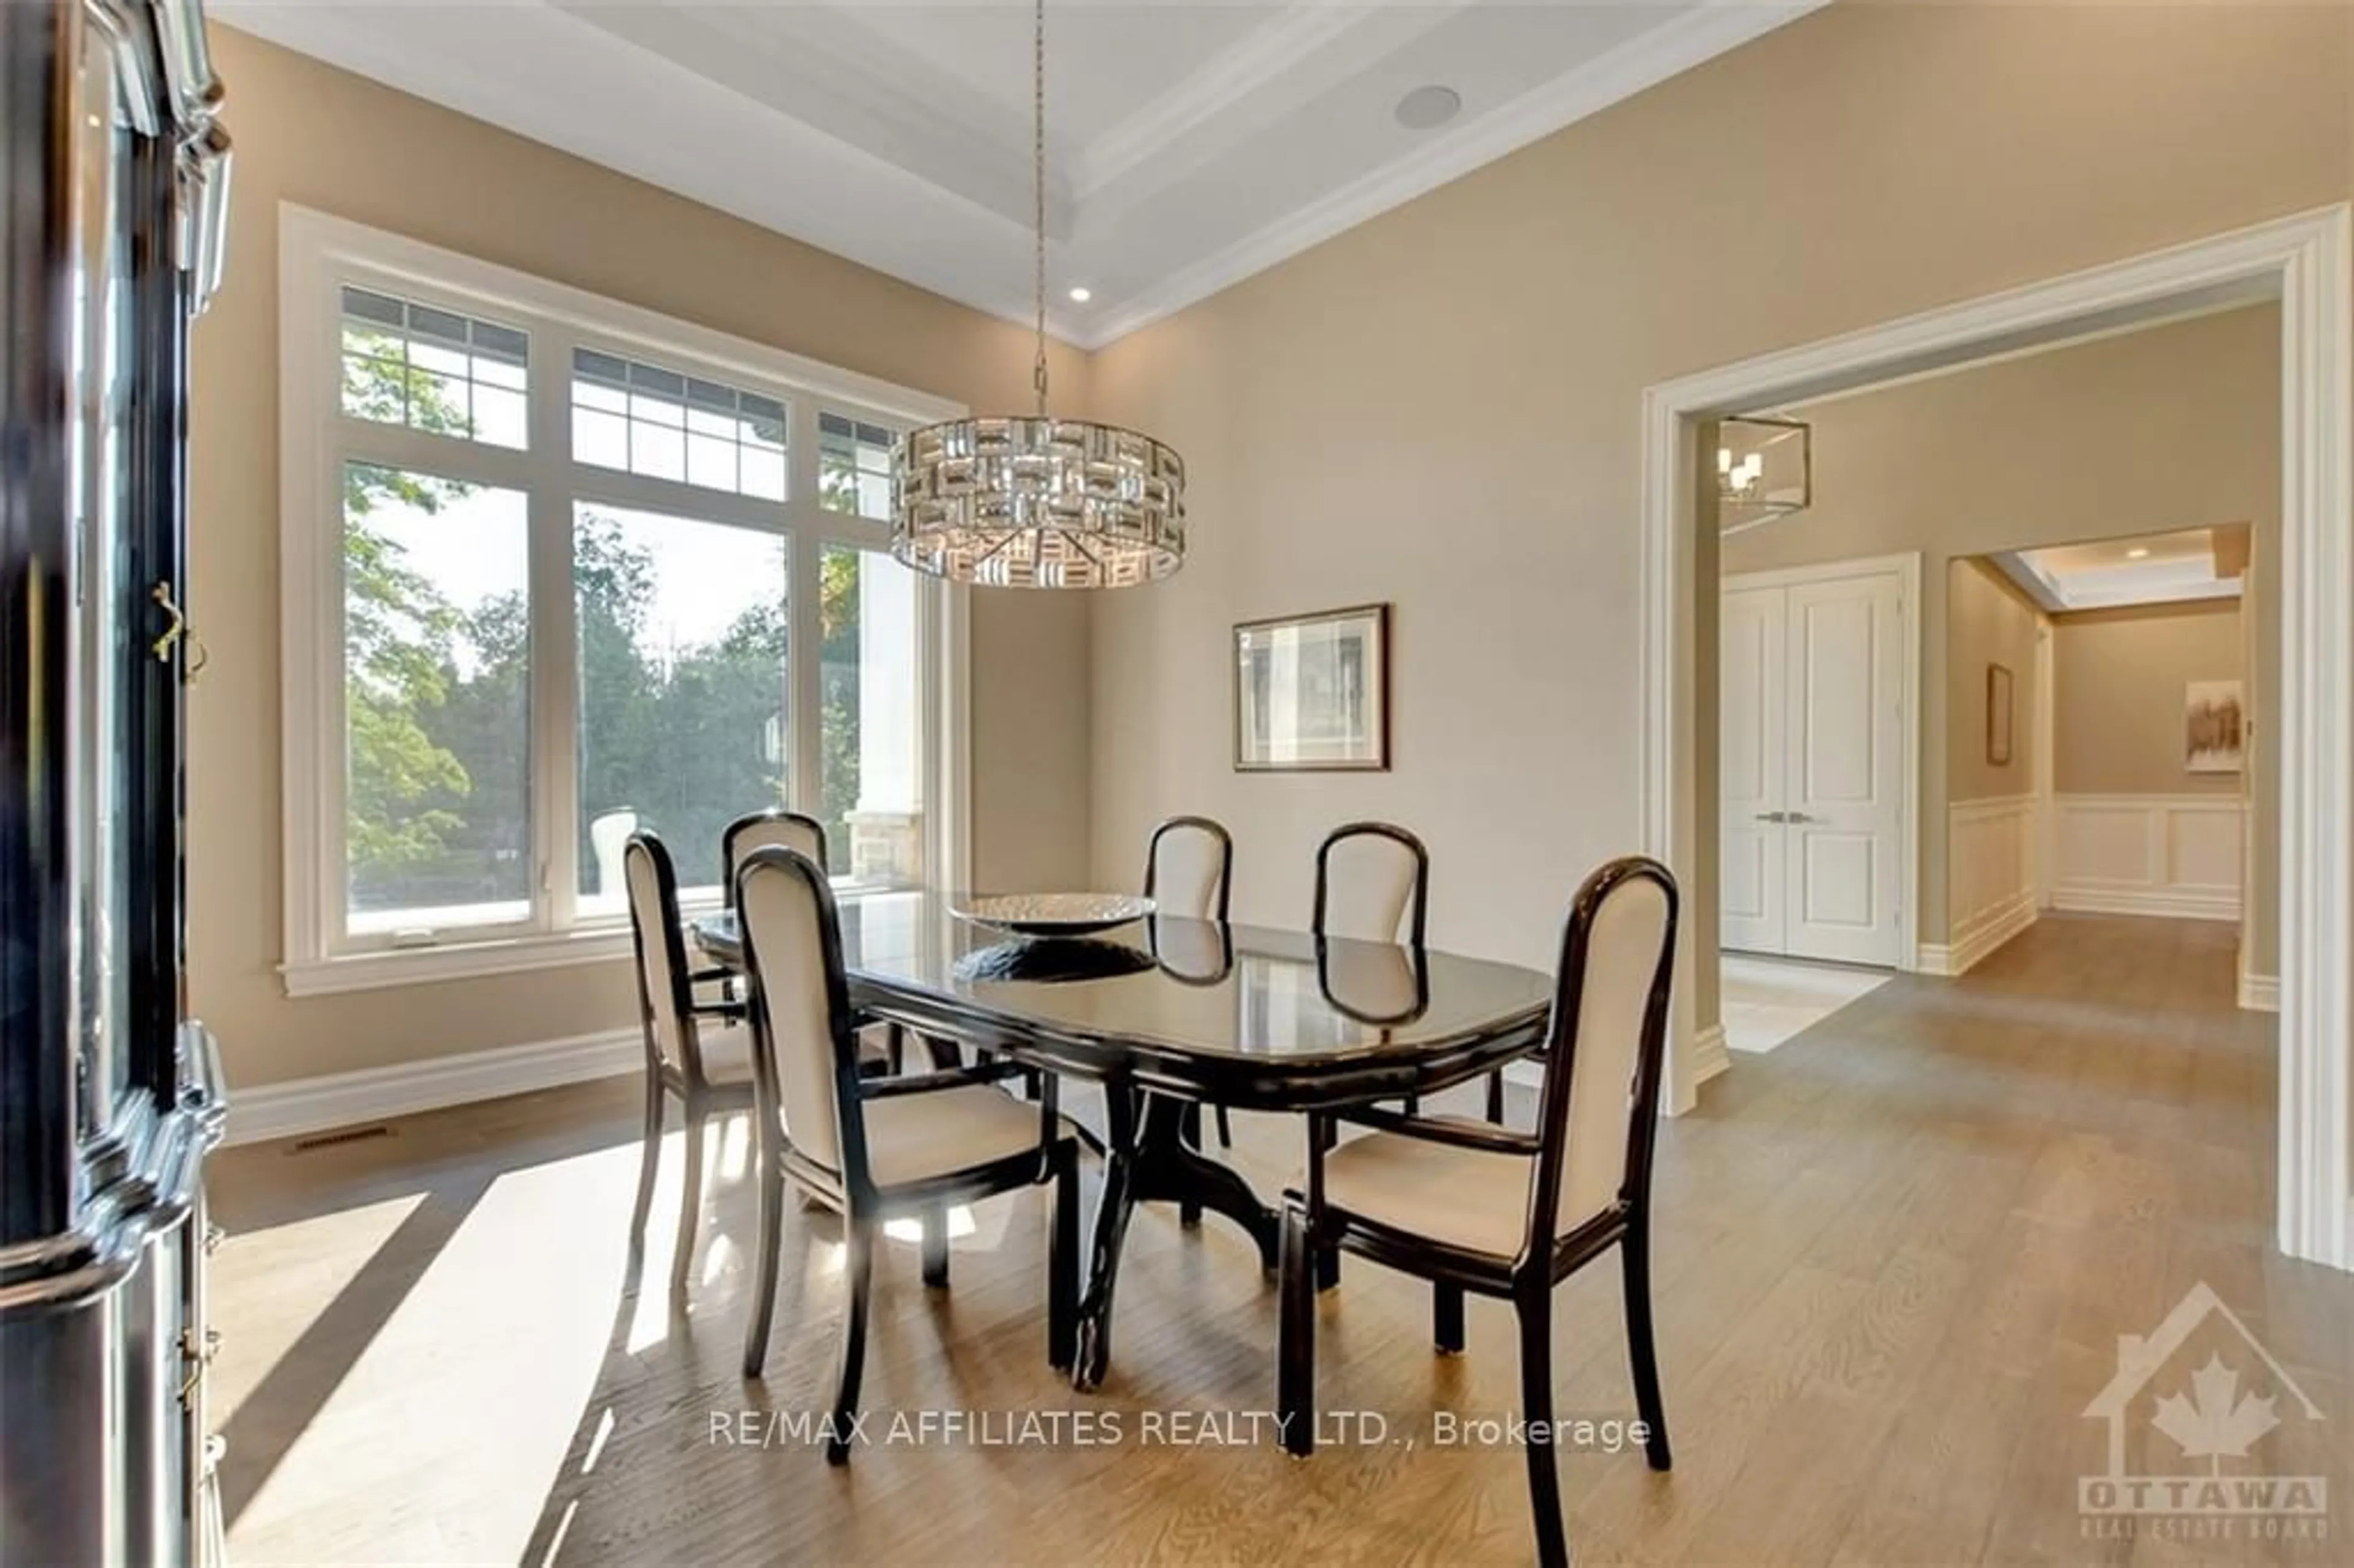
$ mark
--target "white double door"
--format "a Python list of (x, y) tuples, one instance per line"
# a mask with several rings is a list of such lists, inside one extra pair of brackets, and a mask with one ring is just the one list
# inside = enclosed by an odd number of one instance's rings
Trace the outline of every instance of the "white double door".
[(1882, 569), (1748, 586), (1740, 577), (1727, 578), (1721, 625), (1721, 944), (1729, 949), (1895, 967), (1901, 962), (1905, 720), (1904, 582), (1898, 570)]

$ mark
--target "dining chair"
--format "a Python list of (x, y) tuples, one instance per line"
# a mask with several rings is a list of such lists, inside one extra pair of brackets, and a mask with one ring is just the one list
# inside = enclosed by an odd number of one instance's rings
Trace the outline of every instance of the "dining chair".
[(756, 849), (773, 846), (787, 848), (802, 853), (822, 868), (829, 867), (828, 848), (823, 823), (808, 814), (772, 807), (736, 818), (723, 830), (721, 842), (723, 867), (723, 903), (727, 909), (736, 907), (736, 875), (743, 862)]
[[(766, 847), (782, 847), (801, 853), (822, 869), (831, 870), (824, 824), (811, 815), (779, 808), (769, 808), (742, 815), (729, 823), (722, 832), (723, 906), (734, 909), (736, 873), (752, 852)], [(871, 1028), (879, 1037), (881, 1058), (894, 1075), (904, 1069), (906, 1031), (897, 1023), (868, 1024), (862, 1019), (862, 1030)], [(864, 1046), (868, 1036), (862, 1034), (863, 1059), (871, 1069), (875, 1055)], [(931, 1046), (936, 1060), (955, 1049)]]
[(637, 968), (646, 1070), (642, 1165), (630, 1234), (631, 1258), (640, 1257), (657, 1172), (668, 1103), (674, 1097), (682, 1105), (685, 1150), (682, 1210), (674, 1253), (671, 1287), (683, 1291), (695, 1241), (702, 1198), (705, 1124), (711, 1117), (751, 1106), (753, 1099), (750, 1042), (743, 1004), (732, 999), (698, 1000), (695, 986), (726, 979), (723, 970), (694, 971), (688, 962), (680, 920), (674, 863), (660, 837), (643, 830), (629, 836), (620, 853)]
[[(1320, 942), (1332, 938), (1406, 946), (1418, 955), (1426, 946), (1429, 856), (1420, 839), (1404, 828), (1380, 821), (1357, 821), (1334, 829), (1319, 846), (1310, 931)], [(1501, 1122), (1501, 1071), (1490, 1076), (1488, 1090), (1489, 1119)], [(1418, 1111), (1418, 1098), (1410, 1095), (1405, 1101), (1408, 1115)]]
[(1319, 846), (1310, 926), (1313, 936), (1424, 947), (1426, 930), (1428, 853), (1421, 841), (1407, 830), (1387, 822), (1357, 821), (1331, 831)]
[[(1142, 894), (1154, 903), (1157, 916), (1228, 924), (1233, 851), (1228, 830), (1214, 820), (1194, 814), (1168, 817), (1155, 827), (1149, 840)], [(1221, 1144), (1231, 1148), (1232, 1133), (1226, 1107), (1213, 1107)], [(1188, 1136), (1199, 1146), (1199, 1107), (1188, 1112)], [(1188, 1206), (1183, 1216), (1188, 1223), (1198, 1218), (1198, 1213)]]
[(1180, 815), (1160, 821), (1150, 837), (1143, 895), (1154, 901), (1158, 913), (1173, 916), (1225, 923), (1229, 916), (1233, 850), (1231, 837), (1221, 824), (1204, 816)]
[(995, 1086), (1023, 1071), (1009, 1061), (917, 1075), (873, 1079), (861, 1074), (834, 899), (825, 870), (798, 851), (770, 846), (749, 853), (735, 877), (744, 965), (749, 978), (759, 1217), (758, 1267), (743, 1363), (747, 1378), (761, 1375), (774, 1308), (787, 1182), (843, 1217), (848, 1298), (826, 1453), (830, 1463), (846, 1463), (862, 1373), (875, 1242), (885, 1219), (910, 1212), (922, 1218), (925, 1284), (947, 1283), (947, 1207), (1050, 1182), (1055, 1188), (1047, 1253), (1048, 1362), (1067, 1371), (1076, 1354), (1077, 1302), (1077, 1146), (1057, 1114), (1056, 1078), (1046, 1074), (1035, 1106), (1017, 1100)]
[[(1311, 928), (1317, 938), (1339, 937), (1380, 943), (1404, 943), (1419, 955), (1426, 944), (1429, 858), (1426, 848), (1416, 835), (1394, 824), (1362, 821), (1335, 829), (1320, 845)], [(1502, 1124), (1504, 1077), (1500, 1068), (1488, 1075), (1485, 1113), (1491, 1123)], [(1409, 1096), (1405, 1104), (1409, 1116), (1419, 1110), (1418, 1098)]]
[(1654, 1132), (1666, 1035), (1679, 900), (1673, 875), (1657, 861), (1631, 856), (1602, 866), (1580, 887), (1564, 929), (1535, 1133), (1521, 1134), (1466, 1118), (1420, 1118), (1367, 1108), (1342, 1113), (1348, 1121), (1374, 1129), (1327, 1152), (1322, 1137), (1310, 1136), (1305, 1184), (1286, 1193), (1281, 1247), (1278, 1408), (1287, 1447), (1299, 1457), (1313, 1452), (1316, 1255), (1337, 1247), (1432, 1281), (1434, 1343), (1444, 1354), (1463, 1351), (1466, 1291), (1509, 1299), (1518, 1319), (1527, 1461), (1541, 1563), (1568, 1562), (1553, 1445), (1552, 1294), (1561, 1281), (1615, 1245), (1620, 1251), (1632, 1382), (1651, 1468), (1671, 1467), (1656, 1361), (1649, 1283), (1649, 1204)]

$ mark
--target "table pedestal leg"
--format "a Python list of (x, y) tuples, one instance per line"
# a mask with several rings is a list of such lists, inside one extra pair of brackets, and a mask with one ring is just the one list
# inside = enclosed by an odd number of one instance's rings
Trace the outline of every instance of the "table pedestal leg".
[(1238, 1172), (1187, 1146), (1187, 1103), (1108, 1081), (1105, 1091), (1111, 1119), (1103, 1193), (1097, 1219), (1087, 1289), (1079, 1308), (1078, 1351), (1073, 1383), (1083, 1391), (1098, 1388), (1108, 1369), (1111, 1315), (1120, 1256), (1129, 1219), (1139, 1201), (1171, 1201), (1220, 1214), (1243, 1227), (1260, 1250), (1263, 1270), (1276, 1268), (1280, 1229), (1278, 1215), (1259, 1200)]

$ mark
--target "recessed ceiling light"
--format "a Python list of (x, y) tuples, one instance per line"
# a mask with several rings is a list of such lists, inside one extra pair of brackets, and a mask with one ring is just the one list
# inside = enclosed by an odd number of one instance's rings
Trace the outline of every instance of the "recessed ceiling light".
[(1454, 118), (1461, 107), (1461, 96), (1455, 90), (1442, 85), (1432, 84), (1417, 88), (1406, 93), (1397, 103), (1394, 115), (1399, 123), (1409, 130), (1421, 131), (1435, 129)]
[(2148, 547), (2142, 546), (2136, 546), (2128, 549), (2126, 553), (2127, 558), (2137, 560), (2147, 557), (2151, 553)]
[(1083, 285), (1071, 287), (1068, 291), (1068, 299), (1075, 303), (1087, 303), (1092, 298), (1091, 290)]

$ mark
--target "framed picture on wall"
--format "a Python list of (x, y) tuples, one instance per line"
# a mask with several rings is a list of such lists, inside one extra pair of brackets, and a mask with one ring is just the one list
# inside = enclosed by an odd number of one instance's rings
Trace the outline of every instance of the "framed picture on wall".
[(2185, 718), (2185, 768), (2190, 773), (2237, 774), (2243, 770), (2244, 726), (2243, 683), (2238, 680), (2188, 682), (2186, 688)]
[(1384, 770), (1390, 766), (1388, 726), (1388, 604), (1373, 604), (1308, 615), (1246, 622), (1235, 627), (1235, 767), (1241, 771), (1320, 770)]
[(1989, 663), (1987, 673), (1987, 717), (1986, 760), (1989, 766), (2007, 766), (2012, 761), (2014, 713), (2013, 673), (2009, 668), (1998, 663)]

